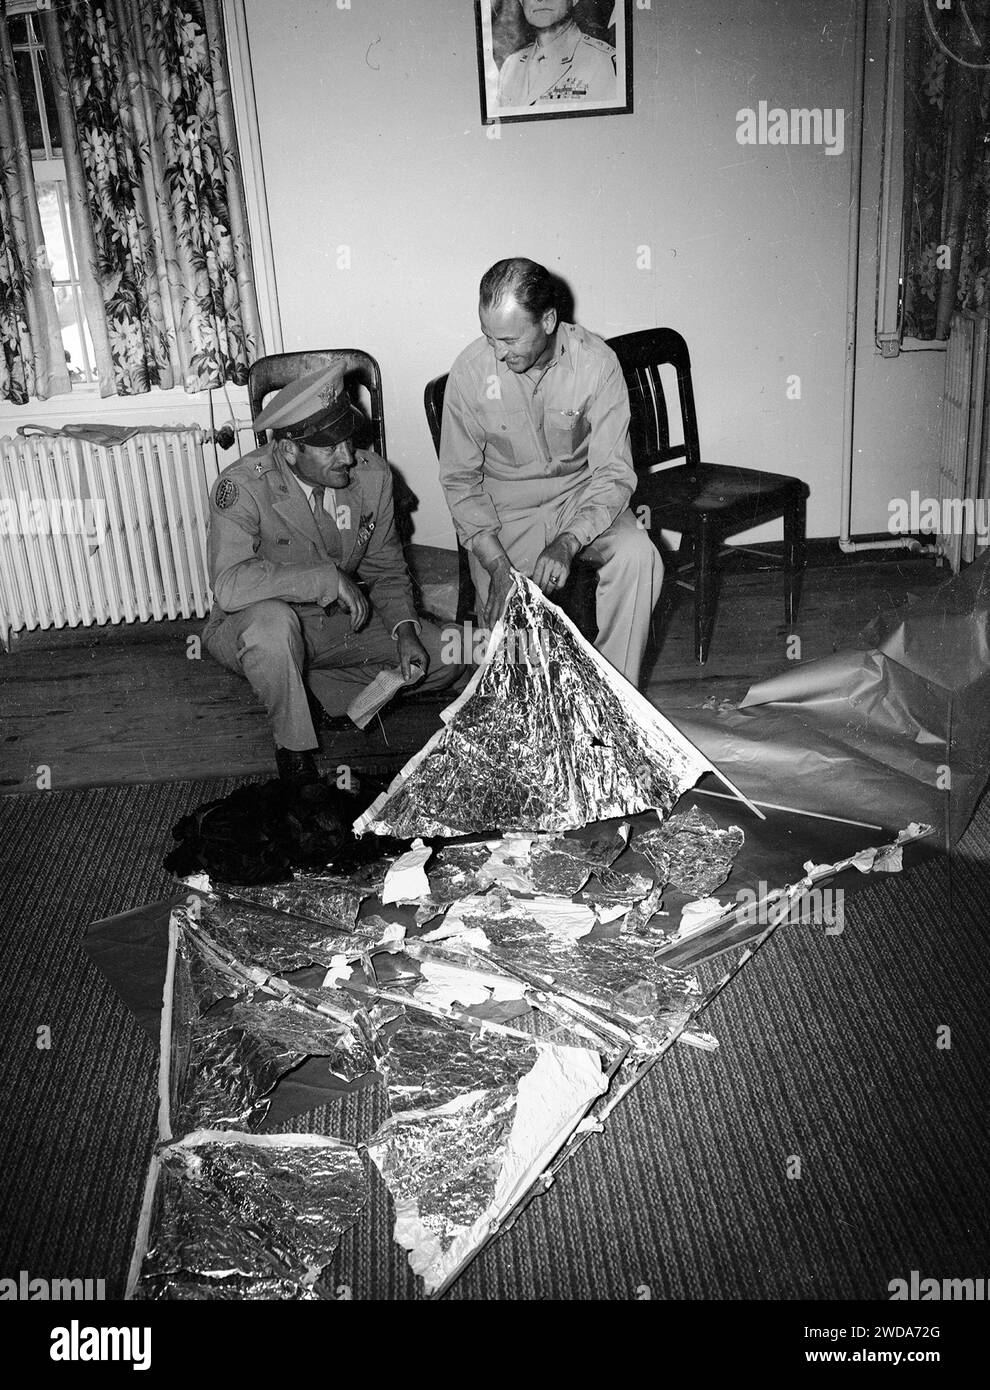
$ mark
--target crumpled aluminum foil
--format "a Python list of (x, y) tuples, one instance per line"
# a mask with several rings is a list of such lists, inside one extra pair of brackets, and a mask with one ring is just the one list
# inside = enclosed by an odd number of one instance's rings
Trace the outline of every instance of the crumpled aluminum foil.
[[(464, 694), (446, 714), (448, 722), (354, 825), (357, 834), (373, 831), (403, 838), (491, 833), (495, 829), (560, 831), (652, 808), (665, 817), (683, 792), (712, 765), (589, 645), (530, 581), (519, 575), (486, 657)], [(521, 633), (531, 641), (506, 640)]]
[(628, 840), (628, 826), (620, 829), (606, 828), (592, 838), (561, 837), (536, 840), (531, 847), (529, 875), (534, 892), (570, 897), (579, 892), (586, 884), (592, 873), (601, 876), (626, 848)]
[(215, 1018), (202, 1019), (193, 1025), (186, 1085), (172, 1117), (173, 1132), (182, 1136), (198, 1128), (225, 1128), (255, 1130), (263, 1121), (269, 1108), (268, 1094), (284, 1074), (301, 1063), (305, 1055), (269, 1038), (259, 1037), (243, 1028), (225, 1025), (226, 1013)]
[(280, 1079), (309, 1056), (327, 1057), (330, 1070), (346, 1082), (375, 1069), (370, 1044), (355, 1018), (354, 1027), (345, 1026), (290, 999), (239, 999), (232, 1008), (198, 1019), (192, 1027), (185, 1091), (173, 1115), (173, 1132), (182, 1135), (198, 1128), (236, 1128), (254, 1131), (263, 1123), (270, 1105), (270, 1093)]
[(477, 1031), (447, 1020), (410, 1011), (378, 1032), (383, 1054), (380, 1061), (391, 1113), (440, 1108), (470, 1093), (511, 1085), (532, 1068), (538, 1054), (537, 1044), (489, 1030)]
[(359, 921), (346, 930), (306, 918), (289, 915), (249, 903), (203, 894), (200, 899), (199, 925), (212, 941), (236, 960), (279, 974), (312, 964), (331, 965), (338, 955), (356, 958), (382, 944), (380, 919), (374, 919), (366, 930)]
[(249, 1136), (245, 1134), (201, 1132), (164, 1149), (152, 1237), (143, 1264), (138, 1297), (153, 1299), (173, 1297), (227, 1298), (234, 1281), (238, 1298), (307, 1297), (336, 1250), (341, 1234), (353, 1224), (367, 1201), (368, 1189), (363, 1165), (355, 1147), (316, 1135)]
[(378, 890), (384, 880), (384, 868), (380, 880), (365, 888), (335, 875), (296, 872), (289, 883), (227, 888), (221, 884), (213, 885), (219, 896), (234, 901), (248, 902), (274, 911), (308, 919), (346, 930), (353, 929), (362, 900)]
[[(487, 958), (493, 967), (519, 971), (584, 1003), (627, 1021), (642, 1038), (661, 1038), (681, 1026), (701, 995), (695, 977), (667, 968), (656, 958), (657, 942), (634, 934), (576, 937), (551, 931), (527, 910), (525, 899), (510, 899), (505, 894), (489, 894), (461, 913), (467, 935), (480, 928), (490, 945), (473, 951)], [(447, 950), (456, 949), (457, 936), (447, 939)]]
[(471, 1096), (454, 1108), (427, 1111), (409, 1111), (386, 1120), (369, 1142), (369, 1152), (379, 1168), (397, 1205), (415, 1203), (418, 1218), (442, 1246), (446, 1246), (465, 1228), (469, 1228), (489, 1207), (502, 1164), (514, 1116), (515, 1088), (507, 1085)]
[(674, 816), (658, 828), (637, 832), (634, 848), (645, 856), (654, 867), (658, 884), (668, 884), (693, 897), (707, 897), (728, 878), (734, 859), (744, 842), (744, 832), (737, 826), (721, 829), (711, 817), (692, 806), (687, 813)]

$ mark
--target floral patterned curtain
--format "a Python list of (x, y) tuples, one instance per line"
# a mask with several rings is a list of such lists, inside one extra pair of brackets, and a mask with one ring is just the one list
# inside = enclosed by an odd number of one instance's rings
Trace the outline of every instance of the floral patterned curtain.
[(8, 28), (5, 20), (0, 21), (0, 342), (0, 397), (23, 405), (32, 397), (44, 399), (71, 389), (47, 257)]
[(906, 53), (905, 176), (906, 257), (903, 292), (903, 334), (924, 340), (948, 338), (952, 313), (957, 309), (990, 309), (990, 17), (988, 0), (970, 0), (970, 4), (940, 10), (924, 0), (909, 0)]
[[(262, 350), (243, 191), (238, 166), (220, 0), (106, 0), (100, 5), (71, 0), (44, 16), (44, 35), (55, 75), (65, 71), (63, 97), (74, 120), (81, 190), (88, 212), (94, 276), (104, 315), (110, 379), (101, 389), (128, 395), (181, 384), (189, 392), (246, 381), (249, 364)], [(73, 143), (65, 140), (67, 172)]]

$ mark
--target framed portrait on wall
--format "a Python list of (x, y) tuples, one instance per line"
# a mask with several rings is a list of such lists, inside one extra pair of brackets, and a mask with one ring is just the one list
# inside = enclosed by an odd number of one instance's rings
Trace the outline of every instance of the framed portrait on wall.
[(632, 108), (632, 0), (475, 0), (482, 121), (486, 124), (515, 121), (630, 113)]

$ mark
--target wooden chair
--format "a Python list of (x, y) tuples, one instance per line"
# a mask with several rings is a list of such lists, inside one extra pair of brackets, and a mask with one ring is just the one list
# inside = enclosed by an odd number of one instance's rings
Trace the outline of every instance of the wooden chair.
[[(355, 366), (344, 379), (348, 392), (367, 423), (355, 436), (357, 447), (370, 447), (383, 458), (387, 458), (382, 399), (381, 373), (377, 361), (367, 353), (357, 349), (325, 349), (275, 354), (258, 359), (249, 369), (248, 384), (249, 406), (253, 420), (259, 413), (267, 396), (300, 377), (323, 366), (329, 366), (343, 358), (354, 358)], [(260, 446), (266, 442), (265, 434), (255, 434), (257, 442)], [(366, 401), (361, 398), (362, 387), (366, 395)]]
[[(695, 653), (700, 664), (707, 660), (717, 601), (719, 554), (725, 538), (782, 515), (786, 577), (785, 620), (792, 627), (796, 620), (806, 559), (805, 545), (807, 484), (791, 476), (702, 462), (688, 348), (682, 335), (667, 327), (622, 334), (608, 341), (620, 361), (629, 392), (631, 411), (631, 446), (639, 481), (630, 506), (649, 508), (649, 528), (656, 534), (662, 528), (682, 532), (681, 551), (694, 563)], [(682, 445), (670, 445), (669, 418), (660, 367), (669, 364), (675, 368), (684, 441)], [(651, 473), (650, 467), (683, 457), (685, 463)]]
[[(577, 559), (572, 567), (571, 574), (565, 589), (554, 599), (575, 624), (587, 640), (593, 643), (597, 635), (595, 596), (597, 573), (593, 566)], [(439, 458), (444, 395), (447, 381), (447, 373), (430, 381), (424, 391), (424, 406), (435, 449)], [(466, 549), (458, 542), (458, 592), (455, 621), (461, 624), (474, 615), (474, 588)]]

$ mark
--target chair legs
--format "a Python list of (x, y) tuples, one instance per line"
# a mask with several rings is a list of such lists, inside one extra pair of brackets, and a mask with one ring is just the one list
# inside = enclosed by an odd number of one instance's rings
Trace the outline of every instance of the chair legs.
[(717, 543), (715, 535), (702, 519), (695, 533), (695, 654), (699, 663), (706, 664), (714, 623), (717, 589)]
[(806, 499), (802, 496), (790, 504), (785, 510), (783, 520), (783, 534), (784, 566), (786, 577), (785, 620), (790, 630), (796, 625), (806, 561)]

